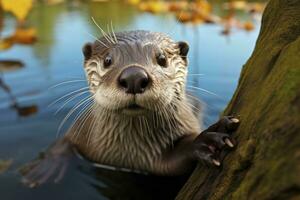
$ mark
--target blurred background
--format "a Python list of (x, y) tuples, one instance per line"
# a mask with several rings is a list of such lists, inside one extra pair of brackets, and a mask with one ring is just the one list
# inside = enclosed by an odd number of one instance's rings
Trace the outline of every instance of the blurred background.
[[(21, 176), (16, 172), (20, 166), (37, 156), (39, 152), (48, 146), (73, 123), (78, 111), (73, 113), (58, 132), (61, 123), (68, 113), (85, 95), (78, 95), (81, 88), (86, 86), (84, 72), (82, 67), (83, 59), (81, 49), (85, 42), (93, 41), (95, 37), (101, 36), (100, 31), (91, 19), (93, 17), (102, 28), (106, 30), (112, 24), (116, 32), (121, 31), (140, 29), (163, 32), (168, 34), (175, 40), (186, 40), (190, 45), (189, 58), (190, 62), (187, 89), (204, 103), (204, 122), (205, 126), (215, 122), (231, 97), (237, 84), (241, 68), (251, 54), (259, 31), (261, 15), (265, 6), (265, 1), (241, 1), (211, 0), (177, 1), (107, 0), (0, 0), (0, 199), (87, 199), (139, 199), (146, 196), (150, 199), (159, 199), (159, 194), (152, 194), (154, 190), (149, 189), (149, 184), (146, 190), (140, 188), (141, 184), (128, 184), (127, 179), (118, 179), (117, 183), (110, 180), (113, 173), (109, 172), (98, 172), (91, 177), (91, 173), (83, 173), (84, 170), (76, 170), (59, 184), (50, 184), (34, 190), (24, 187), (20, 182)], [(171, 192), (176, 193), (176, 189), (172, 189)], [(151, 195), (145, 194), (150, 191)]]

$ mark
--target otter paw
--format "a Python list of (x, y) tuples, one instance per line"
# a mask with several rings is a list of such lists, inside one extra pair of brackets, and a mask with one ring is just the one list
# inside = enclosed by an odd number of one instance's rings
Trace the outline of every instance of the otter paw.
[(20, 169), (20, 173), (21, 173), (23, 177), (22, 179), (22, 183), (31, 188), (36, 187), (45, 183), (51, 179), (56, 183), (60, 181), (63, 177), (65, 173), (68, 166), (69, 160), (69, 159), (70, 158), (59, 155), (42, 155), (41, 158), (40, 158), (29, 163)]
[(229, 134), (235, 131), (238, 127), (240, 122), (239, 119), (236, 118), (232, 116), (223, 116), (218, 122), (208, 127), (204, 132), (214, 132), (229, 133)]
[(221, 155), (222, 151), (226, 148), (233, 148), (235, 145), (235, 141), (231, 137), (231, 133), (237, 129), (239, 124), (239, 120), (231, 116), (226, 116), (221, 118), (218, 122), (214, 124), (204, 131), (194, 140), (193, 145), (193, 158), (200, 161), (216, 166), (221, 166)]
[(22, 176), (23, 176), (22, 181), (24, 184), (30, 187), (35, 187), (40, 185), (52, 179), (56, 183), (60, 181), (63, 177), (70, 161), (73, 157), (73, 152), (72, 148), (73, 148), (72, 144), (65, 140), (59, 140), (53, 144), (45, 153), (41, 153), (39, 157), (24, 166), (19, 170)]

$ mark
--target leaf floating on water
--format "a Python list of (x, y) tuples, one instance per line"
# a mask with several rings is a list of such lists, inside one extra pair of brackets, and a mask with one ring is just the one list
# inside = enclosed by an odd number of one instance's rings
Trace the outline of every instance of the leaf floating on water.
[(18, 60), (0, 60), (0, 72), (4, 72), (13, 71), (17, 70), (23, 67), (24, 67), (24, 63)]
[(262, 13), (264, 10), (266, 6), (266, 3), (258, 2), (255, 3), (243, 1), (232, 1), (230, 2), (224, 3), (223, 6), (224, 9), (235, 10), (240, 10), (247, 11), (253, 13)]
[(229, 35), (230, 33), (230, 28), (225, 27), (221, 32), (222, 35)]
[(8, 171), (8, 169), (11, 165), (13, 161), (12, 159), (8, 160), (0, 160), (0, 174), (5, 172), (7, 169)]
[(127, 0), (128, 3), (132, 5), (136, 5), (140, 3), (140, 0)]
[(0, 39), (0, 51), (2, 50), (6, 50), (12, 47), (14, 41), (13, 40), (11, 37), (7, 37), (9, 38)]
[(197, 8), (197, 10), (201, 12), (202, 15), (209, 15), (212, 11), (212, 7), (210, 3), (205, 0), (200, 0), (202, 1), (197, 1), (195, 5), (195, 8)]
[(247, 2), (243, 1), (230, 1), (232, 2), (224, 3), (223, 7), (226, 9), (234, 9), (245, 10), (247, 7)]
[(29, 106), (18, 106), (16, 107), (18, 115), (21, 116), (26, 117), (36, 113), (38, 111), (38, 107), (36, 105), (33, 105)]
[(46, 0), (46, 3), (50, 5), (54, 5), (59, 4), (64, 2), (64, 0)]
[(266, 6), (266, 3), (254, 3), (250, 4), (248, 10), (250, 11), (248, 12), (255, 13), (262, 13), (264, 10)]
[(251, 31), (255, 28), (253, 23), (249, 21), (250, 22), (245, 22), (243, 25), (243, 29), (247, 31)]
[(186, 9), (188, 5), (188, 3), (184, 1), (179, 1), (181, 2), (170, 2), (170, 4), (168, 6), (168, 10), (171, 12), (179, 12)]
[(0, 3), (4, 11), (7, 11), (13, 13), (19, 21), (24, 21), (27, 16), (29, 12), (32, 7), (33, 0), (0, 0)]
[(11, 36), (14, 43), (23, 44), (32, 44), (37, 41), (37, 36), (36, 29), (32, 28), (17, 28), (14, 34)]
[(192, 13), (186, 11), (184, 12), (178, 13), (176, 16), (177, 20), (182, 23), (187, 23), (193, 21), (194, 15), (193, 17)]
[(168, 8), (166, 3), (159, 1), (150, 1), (148, 2), (144, 2), (140, 3), (138, 8), (140, 8), (138, 9), (145, 12), (149, 12), (153, 14), (154, 14), (167, 11), (167, 7)]
[(226, 17), (220, 16), (213, 12), (213, 7), (211, 3), (207, 0), (185, 1), (166, 1), (152, 0), (148, 1), (136, 0), (128, 0), (126, 1), (132, 5), (137, 6), (140, 10), (145, 12), (149, 12), (153, 14), (164, 12), (172, 12), (175, 16), (178, 21), (182, 23), (202, 24), (201, 23), (211, 24), (211, 23), (220, 25), (225, 27), (221, 34), (227, 35), (231, 33), (231, 28), (236, 28), (248, 31), (252, 31), (255, 27), (252, 22), (240, 22), (240, 20), (236, 18), (235, 11), (240, 10), (247, 12), (250, 14), (253, 20), (255, 15), (252, 14), (260, 13), (264, 10), (266, 3), (250, 3), (246, 1), (242, 0), (236, 1), (231, 1), (223, 4), (222, 8), (230, 10), (230, 17), (224, 16)]
[(37, 40), (37, 36), (36, 29), (32, 28), (17, 28), (13, 34), (12, 35), (2, 39), (0, 39), (0, 50), (6, 50), (10, 48), (15, 44), (20, 44), (29, 45), (35, 43)]

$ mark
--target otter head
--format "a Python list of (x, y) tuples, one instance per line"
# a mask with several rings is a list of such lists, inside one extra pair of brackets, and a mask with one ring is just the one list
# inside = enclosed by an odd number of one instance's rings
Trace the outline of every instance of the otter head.
[(184, 42), (174, 42), (171, 38), (164, 34), (145, 31), (118, 32), (113, 38), (107, 35), (92, 43), (87, 43), (83, 48), (85, 70), (91, 92), (94, 96), (95, 102), (101, 107), (112, 112), (119, 112), (128, 115), (139, 115), (166, 109), (172, 102), (179, 101), (183, 98), (187, 69), (187, 55), (189, 48), (188, 44)]

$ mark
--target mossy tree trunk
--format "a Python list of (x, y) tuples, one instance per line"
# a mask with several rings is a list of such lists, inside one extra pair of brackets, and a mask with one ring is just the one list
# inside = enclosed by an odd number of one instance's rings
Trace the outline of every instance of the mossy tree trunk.
[(241, 123), (239, 128), (235, 135), (238, 145), (235, 151), (229, 153), (225, 158), (221, 169), (211, 169), (199, 165), (178, 195), (176, 199), (235, 199), (239, 200), (244, 199), (285, 199), (300, 199), (300, 0), (271, 0), (268, 4), (263, 16), (261, 29), (254, 52), (243, 68), (237, 89), (224, 114), (239, 116)]

